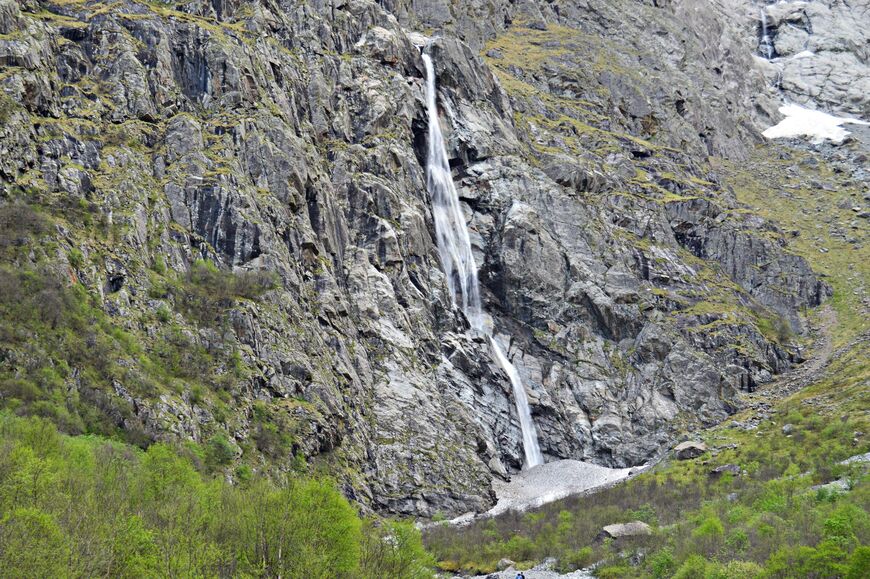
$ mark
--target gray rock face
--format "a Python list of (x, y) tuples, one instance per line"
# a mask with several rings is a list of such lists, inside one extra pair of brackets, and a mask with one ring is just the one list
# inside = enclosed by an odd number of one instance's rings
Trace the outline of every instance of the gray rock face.
[(858, 0), (847, 2), (834, 2), (815, 0), (806, 2), (773, 3), (766, 7), (772, 39), (777, 57), (773, 67), (769, 69), (788, 100), (803, 104), (810, 103), (836, 113), (863, 116), (870, 116), (870, 52), (867, 48), (870, 43), (870, 0)]
[[(152, 439), (205, 439), (224, 432), (242, 449), (253, 449), (257, 413), (265, 406), (293, 430), (293, 450), (335, 471), (348, 495), (375, 509), (422, 516), (484, 510), (494, 502), (491, 481), (522, 468), (522, 439), (507, 379), (452, 304), (437, 255), (425, 181), (426, 128), (419, 30), (437, 29), (444, 35), (431, 46), (438, 75), (441, 119), (496, 332), (513, 336), (508, 353), (525, 382), (545, 455), (623, 467), (640, 464), (669, 446), (677, 425), (716, 423), (734, 409), (733, 396), (789, 366), (795, 356), (758, 330), (758, 320), (781, 317), (800, 330), (797, 310), (818, 304), (829, 292), (803, 261), (783, 249), (786, 239), (776, 228), (745, 214), (705, 160), (708, 153), (741, 159), (757, 140), (757, 125), (770, 117), (773, 102), (729, 18), (729, 7), (702, 16), (697, 1), (644, 3), (596, 0), (555, 2), (318, 0), (312, 2), (66, 3), (0, 1), (0, 61), (8, 67), (0, 86), (12, 102), (0, 128), (2, 202), (20, 189), (95, 207), (114, 227), (111, 243), (76, 223), (59, 244), (97, 257), (78, 274), (120, 326), (152, 344), (160, 330), (150, 313), (167, 304), (187, 339), (198, 345), (224, 343), (251, 372), (223, 403), (217, 391), (196, 402), (188, 387), (148, 395), (119, 382), (98, 393), (103, 407), (136, 409), (118, 425), (142, 430)], [(274, 272), (279, 286), (256, 300), (236, 300), (220, 331), (184, 318), (172, 297), (155, 297), (160, 280), (184, 275), (197, 259), (211, 260), (229, 272)], [(264, 467), (287, 468), (293, 456), (263, 457)]]
[(727, 465), (722, 465), (715, 468), (710, 471), (710, 474), (715, 477), (719, 477), (725, 474), (730, 474), (736, 476), (740, 474), (741, 470), (739, 466), (734, 464), (725, 464)]

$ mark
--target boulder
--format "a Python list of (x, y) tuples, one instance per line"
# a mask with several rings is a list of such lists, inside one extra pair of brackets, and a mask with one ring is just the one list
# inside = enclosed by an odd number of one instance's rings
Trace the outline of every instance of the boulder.
[(716, 467), (710, 471), (711, 476), (717, 477), (727, 473), (737, 476), (740, 474), (741, 470), (739, 466), (734, 464), (727, 464)]
[(792, 434), (793, 433), (795, 429), (794, 425), (790, 424), (784, 424), (781, 430), (783, 434), (788, 436)]
[(632, 521), (632, 522), (621, 524), (616, 524), (605, 526), (599, 534), (599, 539), (609, 538), (614, 539), (619, 539), (628, 537), (647, 536), (652, 534), (652, 530), (649, 525), (641, 521)]
[(674, 453), (677, 459), (682, 460), (694, 459), (704, 454), (707, 450), (706, 444), (700, 441), (687, 441), (677, 445), (674, 449)]
[(515, 562), (507, 558), (503, 558), (498, 561), (496, 566), (498, 571), (504, 571), (514, 566)]

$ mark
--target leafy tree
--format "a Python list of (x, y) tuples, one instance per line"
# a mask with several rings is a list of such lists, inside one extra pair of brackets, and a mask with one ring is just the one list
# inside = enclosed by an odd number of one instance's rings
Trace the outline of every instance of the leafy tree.
[(68, 553), (68, 548), (62, 532), (50, 515), (36, 508), (25, 507), (14, 509), (0, 520), (0, 577), (16, 578), (31, 577), (60, 577), (65, 575), (65, 564)]

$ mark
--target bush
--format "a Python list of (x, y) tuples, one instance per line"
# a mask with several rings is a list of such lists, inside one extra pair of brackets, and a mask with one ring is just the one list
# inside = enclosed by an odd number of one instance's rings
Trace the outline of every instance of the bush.
[(649, 556), (648, 563), (654, 578), (661, 579), (672, 575), (676, 567), (674, 556), (672, 550), (667, 547)]
[(756, 579), (762, 577), (764, 573), (764, 568), (754, 562), (740, 561), (732, 561), (723, 566), (719, 566), (716, 570), (708, 571), (708, 579)]
[(15, 508), (0, 520), (0, 577), (18, 578), (23, 577), (59, 577), (65, 575), (64, 563), (67, 558), (68, 549), (62, 532), (50, 515), (36, 508)]
[(49, 220), (32, 207), (22, 203), (13, 203), (11, 204), (0, 205), (0, 250), (10, 247), (16, 246), (20, 247), (25, 245), (29, 239), (48, 232)]
[(421, 579), (433, 577), (434, 558), (424, 549), (420, 533), (412, 523), (386, 522), (379, 524), (370, 520), (364, 524), (362, 551), (360, 569), (362, 577), (390, 577), (405, 579)]
[(851, 557), (848, 569), (844, 579), (864, 579), (870, 576), (870, 547), (866, 546), (860, 546), (855, 549)]
[(230, 464), (236, 455), (236, 449), (224, 435), (216, 435), (208, 443), (206, 451), (206, 462), (212, 469)]
[(176, 301), (187, 316), (202, 325), (213, 325), (222, 321), (224, 312), (236, 298), (254, 299), (276, 286), (276, 278), (271, 272), (253, 271), (236, 273), (219, 270), (215, 264), (209, 261), (199, 260), (193, 263), (183, 285), (176, 289)]
[(559, 570), (563, 572), (567, 572), (588, 567), (593, 561), (593, 557), (594, 555), (592, 547), (588, 546), (569, 553), (560, 558), (559, 565)]
[(690, 555), (673, 576), (673, 579), (705, 579), (708, 572), (708, 564), (705, 558), (699, 555)]

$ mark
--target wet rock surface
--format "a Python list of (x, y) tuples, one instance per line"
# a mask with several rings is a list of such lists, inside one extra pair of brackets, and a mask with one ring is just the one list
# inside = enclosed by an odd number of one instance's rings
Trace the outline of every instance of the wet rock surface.
[(762, 330), (781, 321), (801, 332), (798, 311), (826, 300), (829, 290), (788, 247), (787, 234), (741, 209), (728, 185), (705, 162), (707, 154), (744, 158), (775, 113), (775, 94), (767, 89), (727, 5), (701, 17), (696, 2), (474, 2), (340, 0), (308, 2), (19, 2), (0, 0), (0, 63), (4, 65), (0, 165), (3, 203), (26, 193), (50, 203), (89, 207), (113, 228), (110, 238), (71, 220), (60, 253), (79, 248), (90, 257), (75, 273), (120, 325), (152, 345), (158, 330), (151, 311), (177, 305), (155, 289), (161, 279), (184, 275), (198, 258), (212, 261), (225, 271), (275, 273), (278, 286), (257, 299), (236, 301), (221, 332), (178, 317), (186, 336), (199, 345), (225, 341), (252, 373), (229, 393), (227, 413), (209, 396), (196, 403), (188, 390), (148, 393), (119, 382), (99, 395), (102, 407), (134, 409), (118, 416), (119, 427), (142, 430), (150, 440), (206, 439), (221, 431), (241, 447), (253, 448), (257, 407), (265, 405), (291, 425), (295, 443), (285, 455), (265, 458), (263, 468), (288, 468), (296, 452), (336, 472), (347, 494), (373, 509), (423, 517), (486, 510), (496, 502), (491, 482), (521, 470), (522, 439), (507, 378), (452, 304), (438, 259), (424, 171), (426, 140), (421, 29), (439, 34), (431, 49), (438, 77), (441, 121), (478, 261), (486, 309), (493, 314), (496, 332), (514, 337), (507, 352), (526, 384), (544, 456), (621, 468), (642, 464), (668, 447), (680, 429), (720, 421), (736, 408), (736, 392), (755, 388), (800, 360), (787, 341)]

